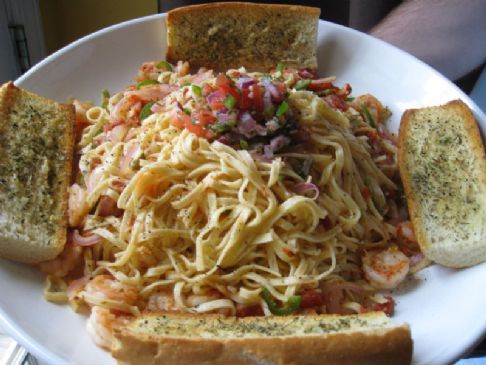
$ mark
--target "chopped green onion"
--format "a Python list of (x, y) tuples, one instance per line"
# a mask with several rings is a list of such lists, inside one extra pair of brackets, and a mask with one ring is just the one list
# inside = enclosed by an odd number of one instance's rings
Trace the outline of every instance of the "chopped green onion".
[(230, 94), (228, 94), (225, 99), (224, 98), (223, 104), (227, 109), (231, 110), (236, 104), (236, 99)]
[(183, 108), (183, 112), (188, 115), (191, 115), (191, 110), (187, 108)]
[(197, 96), (201, 96), (202, 94), (202, 90), (200, 86), (196, 85), (192, 85), (191, 88), (192, 93)]
[(151, 110), (151, 108), (154, 103), (155, 102), (150, 102), (146, 104), (145, 104), (143, 108), (141, 109), (139, 117), (140, 121), (144, 120), (145, 119), (153, 113)]
[(247, 141), (243, 139), (241, 139), (239, 140), (240, 148), (244, 149), (248, 149), (249, 145)]
[(281, 307), (278, 307), (267, 288), (262, 288), (262, 298), (266, 303), (269, 309), (272, 314), (281, 316), (288, 315), (299, 309), (302, 299), (299, 295), (290, 296), (286, 304)]
[(108, 90), (104, 89), (103, 91), (102, 89), (101, 99), (102, 97), (102, 102), (101, 107), (105, 109), (107, 109), (108, 103), (110, 96)]
[(361, 104), (360, 106), (365, 116), (368, 121), (369, 124), (374, 128), (376, 128), (376, 124), (372, 116), (369, 111), (365, 106)]
[(347, 97), (346, 100), (348, 102), (353, 102), (355, 99), (355, 97)]
[(284, 65), (282, 63), (278, 63), (277, 66), (277, 71), (281, 73), (282, 73), (284, 69)]
[(279, 174), (279, 178), (278, 176), (279, 181), (284, 181), (285, 177), (285, 175), (283, 174)]
[(139, 83), (136, 87), (137, 90), (144, 86), (148, 85), (157, 84), (161, 84), (156, 80), (152, 80), (148, 79), (150, 80), (144, 80)]
[(288, 111), (289, 107), (288, 103), (285, 101), (283, 101), (279, 106), (276, 112), (276, 116), (279, 117), (283, 115)]
[(211, 126), (211, 129), (216, 132), (220, 133), (224, 133), (229, 131), (234, 125), (232, 125), (229, 123), (216, 123)]
[(307, 87), (311, 82), (311, 80), (307, 79), (303, 79), (305, 80), (299, 80), (294, 87), (295, 90), (303, 90), (307, 88)]
[(263, 115), (266, 119), (270, 119), (274, 116), (275, 112), (275, 107), (273, 106), (266, 108), (263, 113)]
[(164, 69), (168, 71), (173, 71), (172, 65), (169, 63), (163, 60), (158, 63), (157, 62), (156, 68), (160, 69)]
[(370, 185), (370, 180), (368, 176), (364, 176), (363, 178), (363, 182), (365, 186), (369, 187)]

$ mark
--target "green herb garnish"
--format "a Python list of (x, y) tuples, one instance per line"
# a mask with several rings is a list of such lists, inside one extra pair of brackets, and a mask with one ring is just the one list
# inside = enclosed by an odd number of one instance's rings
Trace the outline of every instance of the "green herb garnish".
[(211, 126), (211, 129), (216, 132), (220, 133), (224, 133), (229, 131), (235, 124), (236, 123), (216, 123)]
[(363, 112), (365, 116), (365, 120), (366, 118), (368, 122), (373, 128), (376, 128), (376, 124), (372, 116), (369, 111), (365, 106), (361, 104), (360, 107)]
[(274, 116), (275, 112), (275, 108), (276, 107), (272, 106), (267, 108), (263, 111), (263, 115), (266, 119), (270, 119)]
[(201, 96), (202, 94), (202, 90), (200, 86), (196, 85), (192, 85), (191, 88), (192, 93), (197, 96)]
[(276, 116), (279, 117), (283, 115), (288, 111), (289, 107), (288, 103), (284, 100), (279, 106), (276, 112)]
[(228, 94), (225, 99), (224, 98), (223, 104), (227, 109), (231, 110), (236, 104), (236, 99), (230, 94)]
[(173, 71), (173, 68), (171, 64), (166, 61), (163, 60), (158, 63), (157, 62), (156, 68), (161, 69), (165, 69), (167, 71)]
[(140, 82), (136, 87), (137, 90), (144, 86), (155, 84), (161, 84), (156, 80), (144, 80)]
[(364, 176), (363, 178), (363, 182), (365, 186), (369, 187), (370, 185), (370, 180), (368, 176)]
[(298, 295), (290, 296), (286, 304), (281, 307), (278, 307), (267, 288), (262, 288), (262, 298), (266, 303), (269, 309), (272, 314), (281, 316), (288, 315), (299, 309), (301, 302), (301, 296)]
[(307, 87), (311, 82), (311, 80), (307, 79), (303, 80), (299, 80), (294, 87), (295, 90), (303, 90), (307, 88)]
[(243, 149), (248, 149), (249, 145), (247, 141), (243, 139), (241, 139), (239, 140), (240, 148)]
[(110, 95), (108, 91), (109, 90), (103, 89), (101, 95), (102, 102), (101, 107), (105, 109), (107, 109), (108, 103), (110, 96)]
[(145, 104), (143, 108), (141, 109), (139, 117), (140, 121), (144, 120), (145, 119), (153, 113), (151, 110), (151, 108), (154, 103), (155, 102), (150, 102), (146, 104)]
[(278, 63), (276, 68), (278, 72), (282, 73), (284, 69), (284, 65), (282, 63)]

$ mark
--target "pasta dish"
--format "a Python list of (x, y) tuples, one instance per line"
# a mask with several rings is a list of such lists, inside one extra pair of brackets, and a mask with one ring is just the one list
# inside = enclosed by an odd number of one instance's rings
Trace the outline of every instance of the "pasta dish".
[(78, 143), (78, 159), (69, 198), (69, 238), (64, 252), (56, 259), (38, 265), (49, 276), (45, 294), (48, 300), (69, 303), (77, 311), (90, 313), (88, 329), (100, 346), (110, 347), (110, 331), (120, 322), (148, 311), (179, 311), (197, 313), (217, 313), (233, 316), (284, 315), (296, 313), (359, 313), (376, 310), (392, 313), (394, 300), (381, 292), (394, 287), (423, 262), (409, 222), (397, 167), (395, 137), (384, 127), (390, 112), (370, 94), (353, 97), (351, 85), (335, 86), (336, 77), (319, 78), (311, 71), (286, 68), (280, 64), (268, 73), (251, 73), (242, 68), (219, 74), (204, 68), (193, 74), (185, 61), (174, 65), (161, 61), (144, 63), (139, 70), (136, 83), (113, 95), (104, 90), (99, 107), (76, 100)]

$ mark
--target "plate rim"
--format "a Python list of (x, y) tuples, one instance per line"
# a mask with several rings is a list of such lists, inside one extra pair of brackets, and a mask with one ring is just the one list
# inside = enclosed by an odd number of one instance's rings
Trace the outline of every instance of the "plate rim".
[[(87, 35), (67, 45), (53, 53), (36, 64), (14, 81), (14, 85), (21, 85), (44, 66), (52, 62), (71, 50), (85, 43), (109, 33), (141, 23), (150, 22), (156, 20), (162, 20), (166, 18), (167, 13), (159, 13), (129, 20), (109, 26)], [(411, 59), (420, 64), (436, 76), (446, 81), (457, 93), (461, 98), (471, 109), (481, 129), (486, 128), (486, 115), (469, 96), (465, 93), (454, 83), (432, 67), (423, 61), (411, 54), (395, 46), (373, 36), (345, 26), (319, 19), (319, 23), (325, 23), (327, 27), (333, 28), (341, 32), (348, 32), (360, 37), (369, 37), (380, 43), (380, 47), (386, 47), (391, 48), (402, 56)], [(10, 317), (0, 305), (0, 324), (7, 332), (10, 335), (36, 357), (40, 360), (49, 364), (64, 365), (69, 365), (70, 361), (65, 359), (35, 340), (22, 328), (10, 319)], [(456, 347), (457, 351), (449, 351), (443, 355), (448, 356), (438, 359), (446, 363), (450, 363), (458, 359), (473, 348), (486, 337), (486, 316), (483, 325), (483, 329), (482, 333), (477, 333), (473, 336), (469, 336), (469, 341), (461, 341), (461, 345)]]

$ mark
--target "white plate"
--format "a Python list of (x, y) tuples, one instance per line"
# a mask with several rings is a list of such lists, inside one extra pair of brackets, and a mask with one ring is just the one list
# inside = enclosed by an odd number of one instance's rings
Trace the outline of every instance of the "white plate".
[[(402, 113), (407, 108), (440, 104), (459, 97), (472, 108), (484, 134), (486, 129), (486, 117), (472, 101), (455, 86), (437, 72), (406, 53), (368, 36), (344, 27), (321, 21), (319, 25), (318, 48), (320, 75), (337, 75), (337, 85), (349, 82), (355, 95), (370, 92), (384, 102), (393, 112), (391, 128), (396, 130)], [(100, 91), (105, 88), (113, 92), (120, 90), (129, 84), (136, 74), (138, 66), (144, 61), (163, 59), (166, 45), (165, 15), (161, 14), (131, 21), (105, 29), (71, 44), (34, 67), (16, 82), (17, 86), (63, 102), (71, 96), (81, 99), (99, 102)], [(395, 320), (410, 322), (414, 343), (414, 364), (442, 364), (451, 363), (478, 342), (486, 330), (486, 289), (486, 263), (466, 270), (454, 270), (433, 266), (422, 272), (409, 284), (410, 288), (396, 294), (397, 304)], [(97, 348), (89, 339), (85, 330), (85, 318), (72, 312), (67, 306), (59, 306), (46, 302), (42, 297), (43, 275), (26, 266), (0, 261), (0, 321), (7, 331), (39, 358), (49, 364), (115, 364), (109, 354)]]

